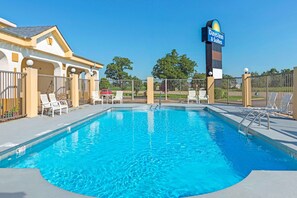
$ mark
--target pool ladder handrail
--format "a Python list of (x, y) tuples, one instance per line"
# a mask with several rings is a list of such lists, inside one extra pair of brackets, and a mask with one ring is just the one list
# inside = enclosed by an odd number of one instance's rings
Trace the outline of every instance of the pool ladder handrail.
[(153, 103), (150, 107), (150, 110), (157, 110), (158, 107), (160, 109), (162, 104), (161, 101), (161, 95), (162, 91), (160, 91), (159, 101), (159, 105), (158, 103), (154, 108), (154, 104)]
[(150, 107), (150, 110), (157, 110), (158, 106), (159, 108), (160, 110), (160, 107), (157, 103), (156, 107), (153, 103)]
[(159, 100), (159, 108), (161, 108), (161, 97), (162, 91), (160, 91)]
[(238, 129), (238, 131), (241, 131), (242, 126), (244, 126), (243, 124), (246, 119), (251, 116), (253, 116), (253, 118), (248, 125), (244, 128), (243, 132), (247, 135), (248, 135), (249, 131), (250, 128), (253, 123), (258, 119), (258, 126), (261, 126), (261, 119), (265, 117), (266, 115), (267, 119), (267, 128), (269, 131), (270, 127), (270, 119), (269, 112), (263, 111), (259, 111), (253, 110), (255, 111), (252, 111), (245, 116), (239, 124)]

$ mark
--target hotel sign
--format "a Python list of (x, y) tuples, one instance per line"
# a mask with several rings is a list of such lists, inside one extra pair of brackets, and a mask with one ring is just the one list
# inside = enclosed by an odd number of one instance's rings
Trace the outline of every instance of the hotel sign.
[(206, 28), (208, 28), (207, 33), (207, 41), (210, 42), (216, 43), (223, 46), (225, 45), (225, 37), (224, 33), (218, 32), (209, 27)]
[(221, 28), (220, 24), (218, 20), (214, 19), (207, 22), (205, 27), (202, 28), (202, 42), (205, 42), (206, 50), (206, 75), (209, 76), (213, 76), (215, 80), (216, 79), (222, 79), (223, 74), (222, 65), (222, 48), (225, 44), (225, 35), (222, 31), (221, 33)]

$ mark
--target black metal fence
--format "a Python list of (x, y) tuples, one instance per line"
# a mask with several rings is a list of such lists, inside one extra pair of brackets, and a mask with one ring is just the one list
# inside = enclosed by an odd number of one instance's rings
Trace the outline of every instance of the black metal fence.
[(0, 121), (5, 121), (11, 119), (22, 117), (26, 116), (26, 108), (25, 104), (26, 92), (26, 74), (24, 73), (16, 72), (0, 71)]
[(78, 81), (79, 97), (79, 105), (88, 104), (90, 101), (90, 80), (88, 79), (79, 79)]
[[(71, 95), (71, 86), (72, 78), (70, 77), (55, 76), (49, 75), (38, 74), (38, 90), (39, 94), (44, 94), (55, 93), (57, 100), (67, 100), (69, 106), (72, 106)], [(40, 108), (40, 103), (39, 106)]]

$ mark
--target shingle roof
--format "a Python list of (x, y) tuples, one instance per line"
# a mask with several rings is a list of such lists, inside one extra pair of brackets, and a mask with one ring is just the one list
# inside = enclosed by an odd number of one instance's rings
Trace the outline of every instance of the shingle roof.
[(15, 27), (0, 28), (0, 32), (2, 32), (16, 36), (22, 38), (26, 38), (24, 39), (30, 38), (43, 32), (55, 26), (35, 26), (33, 27)]

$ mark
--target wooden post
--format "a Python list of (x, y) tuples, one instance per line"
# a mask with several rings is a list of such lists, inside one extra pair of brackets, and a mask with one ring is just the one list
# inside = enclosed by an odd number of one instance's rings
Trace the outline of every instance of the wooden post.
[(208, 76), (207, 79), (207, 94), (209, 98), (209, 104), (214, 104), (214, 77), (212, 76)]
[(27, 75), (26, 76), (26, 111), (27, 117), (34, 117), (38, 115), (38, 92), (37, 88), (38, 80), (38, 70), (34, 68), (28, 67), (27, 66), (24, 70), (24, 71)]
[(147, 104), (154, 104), (154, 78), (152, 77), (148, 77), (147, 80)]
[(72, 74), (71, 89), (71, 98), (73, 107), (78, 107), (79, 105), (79, 97), (78, 82), (78, 74)]
[(93, 76), (92, 76), (88, 79), (90, 79), (90, 91), (89, 89), (90, 93), (90, 97), (92, 95), (92, 91), (96, 91), (95, 81), (95, 77)]
[(251, 74), (243, 74), (242, 77), (242, 104), (244, 107), (248, 107), (252, 105), (251, 101), (251, 97), (252, 93), (251, 92), (251, 77), (250, 79)]

